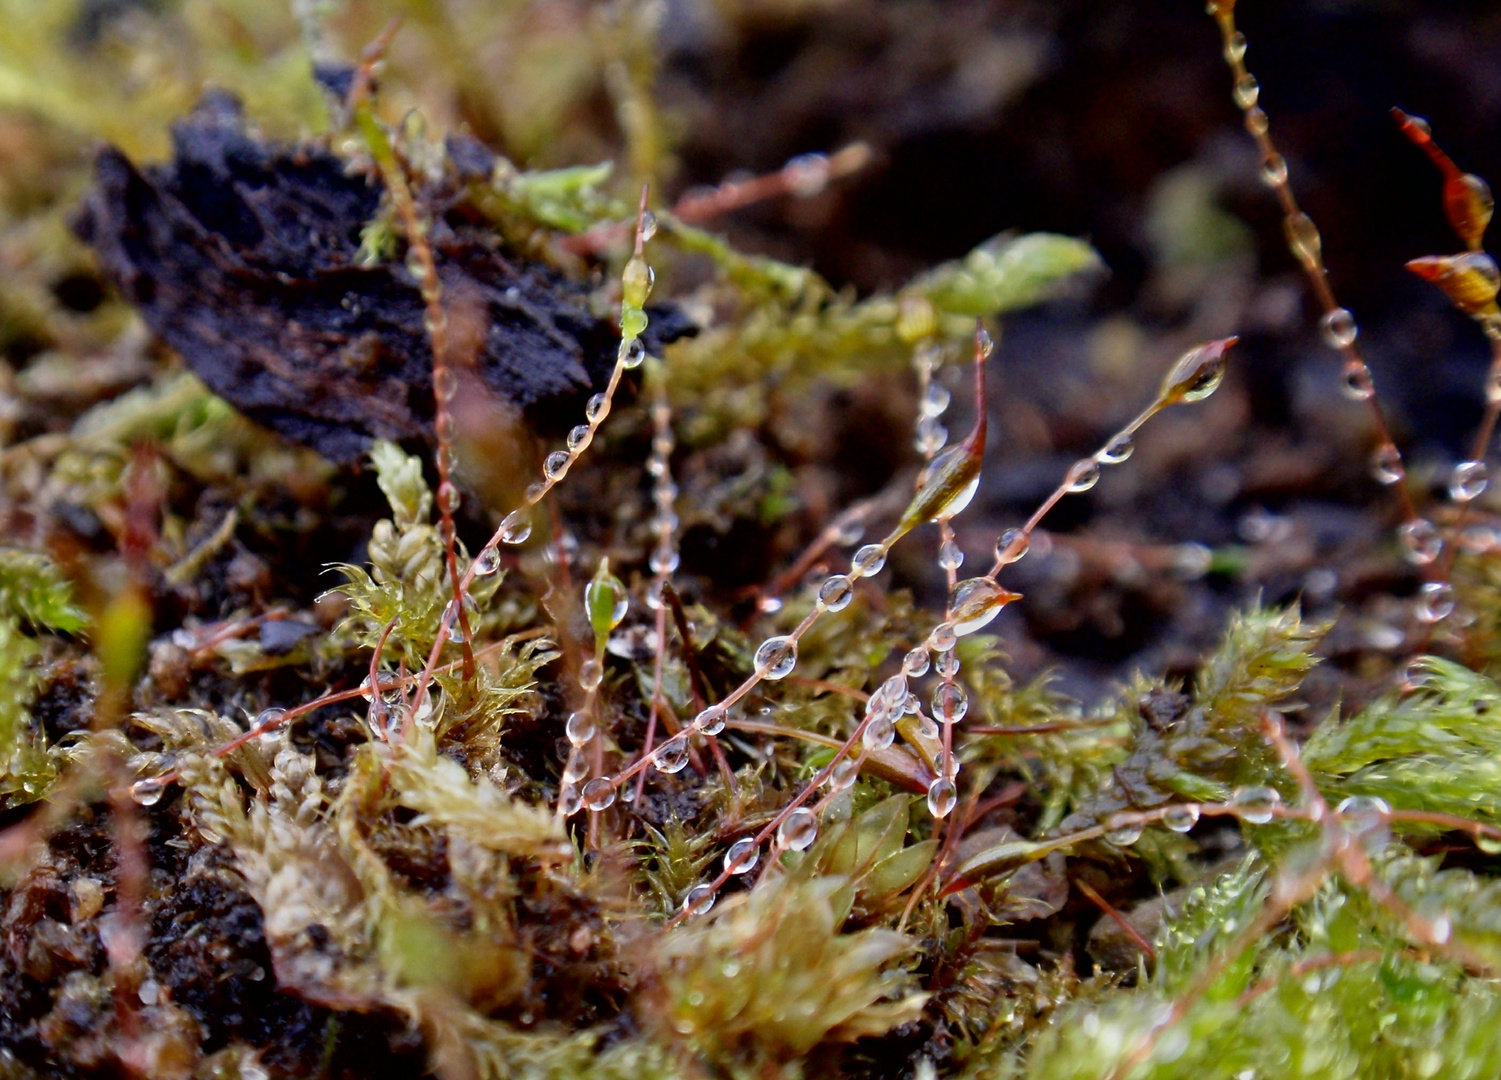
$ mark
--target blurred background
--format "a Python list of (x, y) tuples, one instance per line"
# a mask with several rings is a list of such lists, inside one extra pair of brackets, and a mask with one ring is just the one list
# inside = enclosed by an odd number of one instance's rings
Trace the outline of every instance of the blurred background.
[[(1199, 340), (1241, 334), (1228, 386), (1203, 408), (1153, 424), (1132, 461), (1048, 519), (1055, 538), (1017, 567), (1013, 585), (1029, 595), (1000, 625), (1019, 675), (1060, 666), (1066, 689), (1091, 699), (1135, 667), (1189, 671), (1230, 610), (1258, 596), (1342, 616), (1328, 647), (1345, 693), (1385, 674), (1410, 632), (1401, 599), (1418, 584), (1391, 547), (1392, 507), (1365, 469), (1373, 435), (1364, 409), (1338, 395), (1338, 359), (1318, 342), (1306, 293), (1231, 95), (1216, 28), (1195, 0), (898, 0), (660, 0), (599, 4), (553, 0), (0, 0), (0, 350), (16, 379), (64, 343), (80, 355), (103, 349), (124, 319), (100, 328), (106, 292), (62, 222), (86, 186), (88, 154), (104, 138), (147, 160), (166, 154), (168, 125), (210, 83), (236, 90), (267, 133), (290, 140), (321, 131), (328, 121), (309, 61), (352, 61), (394, 13), (404, 17), (383, 80), (388, 115), (415, 109), (432, 132), (466, 129), (524, 168), (617, 159), (622, 188), (650, 175), (664, 201), (739, 174), (774, 171), (794, 156), (863, 142), (874, 151), (868, 167), (805, 199), (780, 198), (736, 211), (713, 223), (740, 248), (807, 265), (859, 295), (893, 286), (1007, 228), (1081, 235), (1098, 248), (1109, 272), (1048, 306), (1006, 320), (991, 371), (992, 444), (980, 498), (958, 524), (971, 564), (984, 560), (995, 535), (1037, 505), (1077, 455), (1091, 451), (1146, 400), (1172, 357)], [(1393, 104), (1424, 117), (1461, 168), (1501, 181), (1501, 10), (1495, 3), (1242, 0), (1237, 14), (1294, 190), (1321, 229), (1334, 289), (1359, 320), (1362, 340), (1419, 494), (1437, 488), (1478, 424), (1488, 352), (1479, 331), (1401, 264), (1459, 248), (1441, 216), (1438, 172), (1389, 119)], [(833, 435), (809, 452), (771, 422), (762, 436), (798, 476), (835, 473), (841, 500), (874, 492), (912, 462), (910, 387), (890, 378), (839, 390), (828, 399)], [(722, 536), (684, 536), (685, 568), (709, 569), (740, 551)], [(896, 571), (927, 602), (940, 594), (930, 550), (899, 557)], [(54, 422), (24, 405), (11, 409), (12, 438), (38, 434)], [(955, 380), (956, 410), (967, 417), (968, 391)]]

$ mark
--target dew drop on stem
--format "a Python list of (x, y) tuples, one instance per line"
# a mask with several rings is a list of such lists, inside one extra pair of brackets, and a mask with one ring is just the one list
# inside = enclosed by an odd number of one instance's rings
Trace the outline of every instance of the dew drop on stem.
[(688, 762), (689, 754), (686, 740), (677, 739), (662, 744), (654, 753), (652, 759), (654, 767), (659, 771), (666, 774), (674, 774), (682, 770)]
[(886, 559), (886, 553), (884, 547), (879, 544), (869, 544), (858, 549), (852, 561), (852, 566), (865, 577), (874, 577), (883, 569)]
[(1097, 459), (1101, 464), (1112, 465), (1122, 463), (1131, 456), (1135, 449), (1133, 437), (1125, 432), (1117, 434), (1111, 438), (1100, 452)]
[(1456, 465), (1451, 475), (1448, 487), (1450, 498), (1456, 502), (1468, 502), (1476, 498), (1486, 489), (1488, 482), (1488, 470), (1484, 462), (1477, 460), (1468, 460)]
[(615, 785), (606, 779), (601, 778), (590, 781), (582, 787), (581, 795), (584, 806), (589, 810), (595, 812), (600, 812), (609, 808), (616, 801), (617, 793)]
[(684, 913), (690, 916), (700, 916), (706, 914), (714, 906), (716, 895), (712, 887), (706, 884), (702, 884), (695, 887), (688, 892), (683, 902), (682, 909)]
[(1144, 829), (1138, 816), (1133, 813), (1118, 813), (1112, 815), (1103, 822), (1104, 837), (1108, 842), (1120, 846), (1130, 846), (1139, 840)]
[(1410, 563), (1421, 566), (1433, 562), (1441, 552), (1443, 544), (1442, 537), (1432, 522), (1422, 518), (1416, 518), (1403, 524), (1398, 530), (1398, 538), (1404, 550), (1405, 556)]
[(759, 861), (759, 846), (753, 837), (743, 837), (732, 844), (725, 854), (723, 863), (725, 872), (732, 875), (742, 875), (753, 869)]
[(592, 657), (583, 661), (580, 665), (578, 676), (579, 685), (586, 691), (592, 691), (599, 687), (603, 678), (603, 667), (599, 660)]
[(1163, 812), (1162, 821), (1165, 827), (1176, 833), (1185, 833), (1191, 830), (1197, 823), (1200, 817), (1200, 808), (1195, 804), (1175, 804), (1166, 808)]
[(785, 636), (775, 636), (762, 642), (755, 653), (754, 662), (757, 669), (761, 671), (763, 678), (770, 680), (779, 680), (791, 673), (797, 664), (798, 650), (797, 644), (792, 638)]
[(1235, 789), (1230, 800), (1231, 805), (1236, 808), (1241, 819), (1252, 824), (1264, 824), (1272, 820), (1282, 798), (1275, 788), (1263, 785), (1254, 785)]
[(862, 744), (867, 751), (874, 753), (884, 750), (891, 746), (895, 738), (895, 727), (888, 714), (882, 713), (869, 721), (862, 736)]
[(1071, 493), (1081, 493), (1092, 489), (1097, 483), (1100, 477), (1100, 468), (1098, 462), (1091, 458), (1078, 460), (1069, 470), (1065, 482), (1067, 490)]
[(1416, 615), (1420, 622), (1430, 625), (1442, 621), (1454, 612), (1456, 604), (1452, 586), (1446, 582), (1428, 582), (1420, 587)]
[(1371, 461), (1371, 474), (1376, 481), (1385, 487), (1399, 482), (1405, 477), (1405, 467), (1400, 453), (1395, 445), (1389, 442), (1384, 442), (1373, 451)]
[(1320, 333), (1326, 344), (1335, 349), (1343, 349), (1353, 345), (1358, 336), (1358, 328), (1352, 313), (1345, 308), (1337, 307), (1326, 313), (1320, 320)]
[(1342, 373), (1341, 392), (1348, 398), (1355, 401), (1368, 401), (1375, 395), (1374, 384), (1370, 370), (1362, 361), (1352, 361), (1347, 364)]
[(813, 811), (805, 807), (799, 807), (790, 813), (777, 829), (777, 841), (779, 846), (795, 851), (803, 851), (812, 844), (817, 835), (817, 819)]
[(497, 547), (487, 546), (479, 552), (474, 561), (474, 572), (476, 576), (490, 576), (498, 571), (501, 563), (500, 553)]
[(944, 777), (938, 777), (930, 783), (927, 793), (927, 804), (931, 815), (936, 819), (947, 817), (953, 810), (957, 802), (957, 789), (952, 781)]
[(587, 711), (575, 711), (569, 715), (565, 724), (565, 735), (572, 746), (579, 748), (583, 748), (594, 738), (597, 731), (597, 726), (593, 718)]

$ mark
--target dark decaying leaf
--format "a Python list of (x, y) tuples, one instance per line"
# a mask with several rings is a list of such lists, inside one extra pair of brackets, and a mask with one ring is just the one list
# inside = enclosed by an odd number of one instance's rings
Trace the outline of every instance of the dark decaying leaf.
[[(175, 161), (139, 169), (113, 147), (99, 153), (95, 184), (74, 224), (78, 234), (96, 250), (103, 271), (208, 386), (251, 418), (339, 462), (357, 459), (376, 437), (406, 442), (430, 439), (433, 409), (430, 350), (418, 284), (400, 260), (367, 267), (356, 263), (362, 229), (380, 210), (382, 190), (378, 176), (349, 170), (345, 162), (318, 146), (272, 146), (247, 132), (239, 100), (213, 91), (174, 130)], [(580, 416), (583, 397), (602, 385), (614, 360), (619, 332), (588, 309), (586, 286), (569, 281), (546, 265), (502, 253), (492, 232), (440, 191), (423, 193), (437, 212), (430, 231), (446, 299), (466, 317), (451, 363), (472, 368), (499, 400), (521, 407), (533, 424), (547, 429), (567, 424)], [(692, 329), (676, 308), (654, 308), (645, 344), (654, 351)]]

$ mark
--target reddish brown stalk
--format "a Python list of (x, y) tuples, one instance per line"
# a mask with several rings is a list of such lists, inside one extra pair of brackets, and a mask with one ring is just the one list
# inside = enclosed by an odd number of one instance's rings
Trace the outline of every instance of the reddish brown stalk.
[[(1233, 0), (1210, 0), (1209, 11), (1221, 30), (1223, 54), (1233, 74), (1236, 103), (1243, 113), (1246, 129), (1256, 142), (1262, 161), (1264, 181), (1271, 187), (1281, 208), (1290, 249), (1301, 265), (1321, 311), (1321, 324), (1326, 342), (1344, 357), (1346, 384), (1361, 387), (1361, 396), (1367, 403), (1380, 446), (1395, 452), (1395, 444), (1374, 387), (1371, 373), (1356, 342), (1357, 334), (1353, 317), (1337, 301), (1324, 266), (1317, 229), (1298, 204), (1289, 183), (1286, 162), (1270, 138), (1268, 115), (1258, 106), (1259, 89), (1244, 60), (1247, 41), (1235, 28)], [(1403, 523), (1417, 522), (1418, 515), (1402, 479), (1392, 484)]]
[(390, 19), (377, 37), (364, 47), (345, 101), (346, 107), (352, 110), (364, 103), (373, 86), (374, 70), (383, 59), (401, 25), (401, 16), (395, 16)]
[(1156, 958), (1155, 950), (1123, 913), (1113, 906), (1096, 890), (1083, 880), (1075, 878), (1071, 881), (1078, 890), (1116, 924), (1127, 937), (1150, 961), (1155, 962)]
[[(809, 155), (793, 159), (776, 172), (744, 180), (730, 180), (708, 190), (691, 190), (679, 198), (670, 211), (671, 216), (686, 224), (700, 223), (752, 204), (789, 194), (811, 194), (815, 184), (820, 190), (829, 182), (860, 170), (873, 157), (870, 148), (861, 142), (844, 148), (825, 158), (821, 155)], [(629, 234), (629, 226), (621, 223), (608, 223), (558, 241), (563, 250), (580, 255), (598, 252), (619, 242)]]
[[(417, 678), (414, 700), (419, 703), (427, 692), (443, 648), (450, 636), (455, 610), (451, 607), (441, 618), (427, 662)], [(525, 506), (528, 510), (544, 499), (565, 474), (567, 470), (546, 476), (543, 481), (527, 494)], [(638, 207), (634, 252), (639, 257), (644, 247), (646, 205), (648, 190), (643, 186)], [(608, 414), (607, 410), (588, 420), (589, 438), (578, 447), (568, 450), (568, 464), (572, 464), (592, 440), (594, 433)], [(618, 356), (602, 396), (607, 403), (612, 400), (625, 370), (622, 358)], [(478, 555), (470, 563), (457, 582), (456, 588), (461, 597), (468, 589), (478, 571)], [(504, 541), (510, 519), (509, 515), (496, 530), (481, 550), (480, 555), (487, 549), (498, 548)], [(403, 726), (403, 738), (408, 737), (415, 720), (415, 709), (408, 709)], [(464, 610), (461, 600), (457, 606), (457, 617), (464, 619)]]

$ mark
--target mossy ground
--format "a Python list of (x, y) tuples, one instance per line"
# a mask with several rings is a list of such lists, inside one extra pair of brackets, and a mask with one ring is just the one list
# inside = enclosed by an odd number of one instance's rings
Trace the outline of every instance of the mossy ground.
[[(1320, 350), (1227, 95), (1212, 23), (1194, 10), (1128, 4), (1107, 19), (1071, 5), (443, 4), (0, 3), (0, 342), (5, 370), (0, 630), (0, 901), (0, 1075), (64, 1077), (953, 1076), (1018, 1077), (1489, 1076), (1501, 1071), (1497, 858), (1498, 565), (1493, 551), (1459, 559), (1461, 615), (1428, 633), (1411, 618), (1421, 574), (1399, 557), (1392, 506), (1366, 472), (1371, 428), (1338, 394), (1338, 362)], [(642, 179), (660, 208), (694, 184), (863, 138), (875, 149), (866, 171), (694, 226), (667, 216), (647, 251), (663, 298), (700, 328), (628, 376), (599, 435), (495, 574), (473, 589), (477, 675), (441, 672), (439, 711), (401, 739), (358, 696), (218, 756), (257, 716), (361, 685), (382, 634), (388, 675), (421, 668), (447, 600), (420, 393), (406, 442), (338, 467), (256, 425), (207, 392), (119, 297), (67, 222), (88, 191), (96, 138), (143, 162), (169, 157), (168, 132), (208, 84), (236, 91), (265, 139), (319, 140), (377, 187), (369, 144), (319, 89), (311, 62), (352, 61), (398, 9), (404, 16), (374, 101), (426, 207), (523, 267), (548, 264), (607, 325), (626, 253), (617, 233), (584, 245), (564, 238), (627, 219)], [(651, 771), (639, 800), (560, 820), (566, 727), (596, 632), (580, 594), (605, 557), (631, 604), (604, 636), (600, 761), (618, 770), (643, 746), (653, 692), (651, 409), (661, 384), (672, 406), (678, 592), (687, 642), (668, 618), (661, 692), (681, 721), (740, 683), (763, 636), (789, 631), (849, 552), (844, 540), (789, 580), (786, 571), (844, 509), (871, 498), (869, 540), (897, 520), (917, 470), (913, 311), (958, 344), (983, 314), (1001, 333), (988, 367), (991, 433), (975, 503), (953, 523), (970, 573), (1061, 477), (1147, 402), (1172, 358), (1203, 339), (1241, 333), (1229, 375), (1212, 399), (1153, 419), (1130, 461), (1060, 505), (1004, 583), (1025, 597), (957, 649), (969, 695), (958, 808), (940, 828), (921, 797), (932, 747), (910, 731), (827, 806), (806, 850), (761, 849), (755, 872), (729, 880), (709, 914), (666, 925), (737, 840), (765, 824), (812, 777), (944, 608), (936, 529), (914, 531), (847, 609), (807, 634), (792, 678), (758, 687), (719, 739), (729, 782), (703, 740), (681, 772)], [(1288, 152), (1346, 302), (1358, 312), (1423, 505), (1480, 416), (1482, 337), (1398, 276), (1402, 257), (1443, 247), (1435, 179), (1399, 137), (1363, 119), (1391, 103), (1351, 59), (1357, 43), (1388, 41), (1391, 78), (1417, 82), (1437, 55), (1460, 84), (1496, 32), (1488, 21), (1357, 6), (1304, 20), (1243, 3), (1274, 123), (1290, 112)], [(477, 392), (456, 406), (459, 541), (474, 554), (559, 443)], [(1482, 99), (1416, 101), (1467, 168), (1499, 178)], [(407, 283), (406, 240), (388, 200), (359, 236), (360, 250)], [(445, 136), (464, 130), (513, 161), (479, 181)], [(974, 410), (965, 363), (941, 369), (954, 442)], [(986, 240), (1008, 227), (1089, 236), (1104, 260), (1059, 235)], [(1271, 710), (1300, 745), (1306, 778), (1277, 746)], [(126, 800), (129, 782), (168, 770), (176, 781)], [(1495, 505), (1483, 495), (1468, 524), (1490, 528)], [(378, 352), (309, 351), (359, 365)]]

